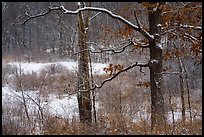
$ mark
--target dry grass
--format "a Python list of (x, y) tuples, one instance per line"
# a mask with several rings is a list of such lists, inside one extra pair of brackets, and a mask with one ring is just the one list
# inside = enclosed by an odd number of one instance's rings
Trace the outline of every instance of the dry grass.
[[(97, 112), (97, 124), (93, 122), (93, 125), (85, 125), (79, 122), (78, 118), (66, 118), (48, 115), (45, 111), (42, 122), (39, 113), (30, 112), (31, 121), (29, 122), (26, 117), (25, 112), (20, 104), (14, 107), (8, 107), (8, 104), (2, 108), (2, 119), (5, 121), (2, 124), (2, 134), (33, 134), (56, 135), (127, 135), (150, 135), (154, 134), (175, 135), (180, 135), (184, 134), (189, 135), (202, 135), (202, 119), (194, 119), (192, 125), (188, 120), (185, 124), (178, 120), (174, 125), (170, 124), (165, 125), (165, 127), (160, 127), (150, 132), (150, 118), (146, 119), (142, 116), (151, 112), (150, 103), (150, 92), (144, 92), (144, 90), (148, 90), (148, 88), (142, 87), (137, 87), (136, 85), (138, 81), (135, 80), (135, 76), (130, 73), (126, 73), (118, 78), (104, 85), (105, 86), (96, 92), (96, 102), (98, 103)], [(56, 66), (52, 65), (44, 69), (38, 74), (34, 73), (30, 74), (22, 74), (21, 80), (24, 90), (41, 90), (44, 97), (51, 93), (56, 93), (62, 95), (65, 93), (72, 91), (76, 88), (77, 77), (74, 73), (70, 72), (61, 66)], [(199, 109), (202, 105), (201, 100), (192, 103), (192, 109), (197, 110), (198, 114), (194, 113), (194, 114), (199, 115), (203, 113)], [(103, 76), (94, 76), (96, 82), (99, 83), (109, 76), (105, 75)], [(173, 106), (175, 110), (178, 103), (176, 99), (173, 98)], [(41, 132), (36, 131), (41, 121)], [(6, 72), (6, 77), (12, 72)], [(17, 82), (15, 78), (13, 83)], [(17, 120), (16, 117), (20, 117)]]
[[(43, 122), (42, 134), (49, 135), (105, 135), (146, 135), (157, 134), (172, 135), (170, 134), (177, 135), (201, 135), (202, 133), (202, 120), (197, 120), (193, 121), (192, 125), (188, 122), (187, 121), (185, 125), (181, 122), (176, 122), (173, 128), (173, 125), (167, 125), (166, 127), (158, 128), (151, 132), (150, 129), (150, 121), (143, 119), (136, 123), (134, 122), (127, 116), (122, 115), (115, 112), (109, 113), (107, 113), (101, 110), (100, 109), (97, 113), (97, 125), (95, 124), (91, 126), (88, 125), (84, 125), (81, 123), (75, 118), (69, 119), (60, 117), (52, 116), (49, 115), (44, 117)], [(8, 121), (6, 124), (2, 125), (2, 130), (3, 134), (38, 134), (29, 130), (33, 129), (25, 128), (29, 126), (27, 122), (26, 117), (21, 117), (23, 118), (18, 121), (13, 120), (12, 116), (10, 116), (9, 118), (8, 116)], [(17, 113), (24, 114), (24, 112), (23, 112), (19, 112)], [(13, 113), (17, 110), (12, 110)], [(19, 124), (22, 123), (24, 124)]]
[[(16, 87), (16, 89), (19, 89), (21, 85), (21, 87), (24, 91), (29, 90), (41, 90), (43, 95), (46, 96), (51, 93), (56, 93), (54, 94), (62, 95), (65, 93), (69, 93), (75, 90), (76, 80), (76, 75), (65, 68), (64, 66), (60, 65), (54, 66), (56, 65), (52, 65), (48, 66), (44, 69), (39, 72), (41, 73), (38, 74), (34, 72), (27, 74), (22, 73), (20, 77), (18, 74), (13, 73), (13, 75), (15, 75), (13, 80), (10, 83)], [(4, 76), (4, 80), (6, 83), (6, 77), (9, 74), (5, 74), (6, 76)]]

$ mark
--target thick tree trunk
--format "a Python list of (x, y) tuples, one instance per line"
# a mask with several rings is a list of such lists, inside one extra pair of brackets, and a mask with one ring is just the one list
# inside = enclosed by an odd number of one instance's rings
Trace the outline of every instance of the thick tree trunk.
[(84, 21), (83, 23), (82, 13), (79, 13), (78, 28), (78, 41), (79, 51), (83, 51), (79, 53), (78, 66), (78, 92), (79, 90), (78, 97), (78, 102), (79, 110), (80, 122), (85, 123), (91, 123), (92, 121), (92, 117), (91, 110), (92, 106), (90, 96), (90, 91), (85, 91), (88, 90), (90, 88), (89, 77), (89, 72), (88, 59), (89, 55), (87, 50), (85, 51), (84, 52), (83, 50), (88, 48), (86, 43), (87, 37), (85, 26)]
[(150, 41), (150, 59), (149, 66), (150, 70), (151, 94), (151, 127), (152, 131), (154, 128), (163, 128), (161, 127), (166, 121), (165, 110), (164, 103), (163, 92), (161, 88), (162, 84), (162, 70), (163, 66), (162, 59), (161, 37), (160, 35), (161, 27), (160, 29), (161, 19), (161, 10), (162, 9), (158, 8), (155, 10), (151, 9), (149, 9), (149, 22), (150, 34), (153, 35), (154, 35), (154, 40)]

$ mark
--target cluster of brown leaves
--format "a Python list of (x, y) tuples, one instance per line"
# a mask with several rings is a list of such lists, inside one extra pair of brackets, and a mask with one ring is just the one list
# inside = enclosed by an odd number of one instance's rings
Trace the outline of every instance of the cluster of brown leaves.
[(176, 58), (183, 56), (187, 56), (188, 54), (188, 52), (184, 50), (180, 49), (174, 49), (170, 51), (165, 51), (163, 55), (163, 60), (165, 61)]
[(103, 41), (101, 42), (105, 45), (109, 45), (109, 41), (110, 42), (108, 38), (108, 37), (112, 37), (114, 40), (113, 31), (110, 26), (106, 25), (101, 25), (100, 28), (100, 32), (102, 33), (99, 34), (97, 39)]
[(157, 7), (159, 6), (159, 2), (142, 2), (142, 5), (148, 9), (158, 8)]
[(135, 7), (135, 5), (134, 4), (128, 5), (130, 4), (126, 5), (125, 5), (119, 8), (116, 12), (117, 14), (125, 18), (125, 19), (129, 19), (133, 17), (132, 14), (132, 12), (131, 12)]
[(196, 43), (192, 45), (190, 49), (194, 55), (198, 56), (198, 52), (199, 53), (201, 48), (201, 44), (197, 43)]
[(145, 82), (139, 81), (136, 85), (140, 87), (146, 87), (146, 88), (150, 86), (150, 82)]
[(103, 67), (103, 71), (104, 71), (110, 75), (108, 76), (111, 76), (121, 71), (122, 69), (123, 71), (123, 65), (117, 64), (113, 65), (115, 64), (109, 64), (109, 66), (104, 68)]
[(133, 30), (130, 26), (126, 25), (121, 28), (116, 32), (119, 36), (128, 37), (132, 35), (133, 31)]

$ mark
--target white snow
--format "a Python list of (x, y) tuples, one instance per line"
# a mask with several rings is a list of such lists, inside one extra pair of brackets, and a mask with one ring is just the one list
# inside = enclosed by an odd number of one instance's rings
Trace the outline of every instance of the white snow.
[(50, 114), (54, 115), (61, 116), (68, 118), (72, 118), (74, 116), (78, 115), (78, 104), (76, 95), (73, 95), (69, 97), (65, 95), (61, 99), (57, 98), (57, 96), (56, 95), (52, 95), (50, 96), (51, 98), (48, 102), (48, 104), (47, 104)]
[(157, 43), (157, 48), (158, 48), (162, 50), (163, 48), (160, 42), (158, 45)]
[[(179, 120), (180, 118), (181, 120), (182, 114), (181, 116), (181, 112), (175, 111), (177, 112), (173, 112), (174, 118), (174, 120), (175, 122)], [(168, 112), (167, 116), (167, 120), (169, 123), (173, 123), (173, 121), (172, 112)]]
[(159, 61), (155, 59), (151, 60), (150, 59), (150, 64), (155, 64), (159, 63)]
[(108, 66), (108, 64), (94, 63), (93, 65), (92, 63), (93, 74), (96, 75), (96, 74), (99, 75), (106, 74), (104, 70), (103, 72), (103, 68)]
[[(79, 117), (78, 108), (77, 96), (75, 95), (68, 96), (67, 94), (62, 95), (59, 99), (59, 95), (54, 94), (50, 94), (46, 97), (39, 96), (39, 91), (24, 91), (26, 99), (26, 103), (28, 108), (28, 112), (33, 115), (34, 111), (38, 110), (38, 106), (30, 99), (29, 99), (27, 95), (28, 95), (34, 99), (37, 103), (40, 98), (41, 102), (41, 107), (43, 108), (43, 112), (54, 116), (58, 116), (66, 118), (73, 118), (74, 116)], [(22, 101), (22, 96), (21, 92), (15, 92), (15, 90), (8, 86), (4, 86), (6, 87), (2, 87), (2, 103), (3, 107), (8, 107), (12, 108), (19, 107), (18, 105), (22, 105), (23, 99)], [(150, 121), (151, 116), (152, 115), (145, 110), (142, 109), (136, 113), (134, 119), (133, 117), (133, 122), (137, 123), (138, 122), (143, 119)], [(174, 113), (174, 120), (175, 122), (181, 119), (182, 118), (180, 110), (176, 110)], [(169, 111), (167, 115), (167, 122), (169, 123), (173, 123), (172, 115), (173, 114)], [(99, 107), (98, 102), (96, 102), (96, 109), (100, 108)], [(187, 111), (185, 116), (189, 117), (189, 113)], [(202, 115), (195, 117), (202, 119)], [(38, 117), (33, 116), (33, 119), (36, 119)], [(23, 109), (25, 109), (21, 106), (20, 106)], [(195, 110), (193, 111), (198, 111), (196, 110)], [(18, 117), (15, 118), (18, 119)]]
[[(37, 104), (33, 101), (40, 102), (40, 105), (43, 110), (43, 112), (54, 116), (60, 116), (66, 118), (71, 118), (74, 116), (79, 117), (78, 107), (78, 103), (76, 94), (72, 95), (65, 94), (61, 95), (54, 94), (50, 94), (46, 96), (41, 96), (43, 95), (39, 93), (38, 89), (37, 91), (23, 91), (24, 94), (26, 99), (26, 103), (28, 108), (28, 112), (33, 115), (35, 111), (39, 109)], [(2, 102), (3, 110), (6, 106), (7, 107), (15, 109), (15, 108), (19, 109), (24, 109), (22, 105), (23, 101), (22, 94), (21, 92), (16, 92), (11, 86), (7, 85), (5, 85), (2, 89)], [(77, 63), (75, 62), (64, 62), (42, 63), (33, 63), (35, 62), (27, 63), (23, 63), (16, 62), (12, 63), (8, 63), (11, 65), (11, 64), (16, 66), (19, 67), (19, 63), (25, 73), (29, 73), (34, 72), (39, 73), (39, 71), (45, 67), (54, 63), (57, 65), (60, 64), (72, 71), (76, 71), (77, 67)], [(143, 119), (149, 120), (150, 122), (151, 114), (147, 112), (144, 108), (147, 106), (143, 106), (138, 113), (136, 113), (133, 119), (133, 122), (138, 122)], [(93, 68), (93, 74), (104, 74), (103, 69), (105, 67), (107, 67), (107, 64), (95, 63), (94, 62), (92, 66)], [(174, 120), (176, 121), (180, 119), (181, 119), (181, 113), (179, 107), (174, 113)], [(167, 117), (168, 123), (172, 123), (173, 121), (171, 112), (168, 112)], [(96, 109), (100, 108), (99, 107), (99, 102), (96, 102)], [(156, 60), (152, 60), (151, 63), (158, 63), (158, 61)], [(189, 113), (187, 112), (187, 116), (189, 116)], [(31, 98), (28, 97), (30, 96)], [(179, 102), (178, 105), (180, 104)], [(199, 114), (198, 117), (200, 116)]]
[[(25, 91), (23, 92), (26, 99), (26, 103), (28, 108), (28, 110), (31, 114), (34, 110), (38, 110), (38, 106), (31, 100), (33, 99), (34, 100), (37, 102), (41, 101), (40, 105), (43, 109), (46, 113), (47, 112), (52, 115), (62, 116), (68, 118), (72, 118), (72, 116), (74, 116), (78, 115), (78, 106), (77, 99), (76, 95), (73, 95), (69, 96), (66, 94), (64, 94), (62, 98), (59, 98), (58, 95), (53, 94), (49, 94), (48, 97), (39, 96), (39, 91)], [(10, 87), (6, 86), (7, 87), (2, 87), (2, 103), (5, 107), (6, 105), (20, 107), (16, 105), (23, 103), (23, 100), (21, 92), (15, 92), (15, 90)], [(27, 95), (29, 95), (32, 99), (30, 99)]]
[(158, 28), (159, 27), (163, 26), (161, 24), (157, 24)]
[[(31, 63), (25, 62), (11, 62), (13, 63), (8, 63), (8, 64), (16, 66), (19, 70), (20, 66), (23, 73), (30, 73), (34, 72), (39, 73), (40, 71), (41, 70), (46, 67), (52, 65), (50, 64), (54, 64), (59, 65), (59, 64), (64, 66), (69, 70), (75, 72), (76, 72), (77, 68), (77, 62), (59, 62), (45, 63), (41, 63), (29, 62)], [(96, 74), (100, 75), (105, 74), (105, 71), (104, 73), (103, 68), (107, 66), (107, 64), (97, 63), (92, 63), (93, 74)]]
[[(43, 96), (39, 94), (39, 91), (23, 91), (23, 92), (25, 96), (28, 109), (28, 110), (31, 114), (34, 110), (38, 110), (38, 105), (33, 101), (39, 102), (40, 100), (40, 105), (43, 109), (46, 113), (47, 112), (52, 115), (62, 116), (65, 117), (70, 118), (74, 116), (78, 115), (78, 104), (76, 94), (71, 96), (67, 94), (59, 95), (54, 94), (50, 94), (46, 97)], [(71, 62), (59, 62), (45, 63), (41, 63), (29, 62), (31, 63), (25, 62), (15, 62), (9, 63), (7, 64), (15, 66), (19, 69), (21, 67), (22, 72), (25, 73), (31, 73), (33, 72), (38, 73), (43, 69), (48, 66), (52, 64), (61, 65), (65, 66), (68, 70), (75, 72), (76, 72), (77, 68), (77, 62), (73, 62), (69, 61)], [(6, 106), (8, 105), (13, 107), (23, 103), (22, 93), (21, 92), (17, 92), (11, 87), (13, 86), (5, 85), (2, 89), (2, 103)], [(98, 74), (96, 75), (105, 74), (103, 70), (104, 67), (107, 67), (107, 64), (97, 63), (92, 63), (93, 74)]]
[(9, 101), (11, 104), (14, 99), (13, 98), (19, 99), (17, 98), (21, 96), (20, 93), (21, 92), (15, 92), (15, 90), (14, 90), (9, 87), (2, 87), (2, 103), (6, 101)]

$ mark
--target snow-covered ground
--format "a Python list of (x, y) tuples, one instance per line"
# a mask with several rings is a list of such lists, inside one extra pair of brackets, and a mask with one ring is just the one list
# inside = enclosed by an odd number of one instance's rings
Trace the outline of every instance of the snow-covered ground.
[[(66, 94), (65, 93), (62, 97), (58, 97), (60, 96), (55, 94), (50, 94), (46, 97), (43, 96), (39, 94), (39, 91), (23, 91), (23, 93), (25, 97), (27, 106), (30, 113), (32, 113), (32, 110), (38, 110), (38, 105), (34, 102), (36, 102), (42, 107), (45, 112), (47, 112), (52, 115), (61, 116), (66, 117), (66, 118), (78, 115), (78, 108), (77, 99), (76, 95), (69, 96)], [(16, 92), (15, 90), (8, 86), (4, 87), (2, 87), (2, 105), (4, 106), (9, 105), (14, 106), (18, 104), (22, 104), (23, 101), (22, 92)]]
[[(30, 73), (35, 72), (37, 73), (44, 68), (53, 64), (57, 65), (61, 65), (64, 66), (71, 71), (72, 71), (76, 72), (77, 68), (77, 62), (59, 62), (45, 63), (41, 63), (29, 62), (31, 63), (25, 62), (11, 62), (13, 63), (8, 63), (8, 64), (16, 67), (19, 68), (21, 67), (22, 72), (26, 73)], [(105, 71), (104, 73), (103, 68), (107, 66), (107, 64), (97, 63), (92, 63), (93, 74), (99, 74), (97, 75), (105, 74)]]
[[(24, 91), (25, 99), (26, 97), (26, 102), (29, 112), (32, 113), (34, 109), (35, 110), (38, 110), (38, 107), (33, 100), (37, 101), (38, 103), (40, 99), (40, 104), (44, 111), (51, 115), (55, 116), (59, 116), (67, 118), (71, 118), (74, 116), (78, 117), (78, 108), (77, 97), (76, 95), (72, 95), (64, 94), (63, 96), (59, 97), (59, 95), (54, 94), (50, 94), (46, 97), (45, 97), (41, 95), (40, 97), (39, 91)], [(14, 106), (18, 104), (22, 104), (23, 101), (22, 94), (21, 92), (16, 92), (15, 90), (8, 86), (4, 86), (6, 87), (2, 87), (2, 105), (4, 106), (9, 105)], [(141, 110), (141, 111), (137, 113), (133, 121), (134, 122), (138, 122), (142, 119), (145, 119), (150, 120), (151, 115), (145, 111)], [(181, 113), (180, 111), (176, 111), (175, 113), (174, 111), (174, 120), (176, 121), (180, 119), (181, 119)], [(167, 119), (169, 123), (172, 123), (173, 121), (171, 112), (168, 112), (168, 114)], [(98, 104), (96, 101), (96, 106), (97, 108)], [(188, 117), (190, 116), (188, 115), (190, 114), (186, 113)], [(33, 99), (32, 101), (30, 98), (30, 97)]]
[[(65, 94), (60, 97), (59, 96), (59, 95), (54, 94), (50, 94), (46, 97), (40, 95), (39, 91), (25, 91), (23, 92), (26, 98), (26, 101), (29, 112), (31, 112), (38, 109), (38, 107), (34, 101), (39, 102), (44, 111), (47, 112), (52, 115), (62, 116), (68, 118), (72, 118), (73, 116), (77, 116), (78, 118), (78, 109), (77, 96), (75, 95), (71, 95)], [(14, 88), (13, 90), (12, 87), (8, 85), (5, 85), (2, 89), (2, 105), (5, 106), (10, 105), (8, 106), (13, 106), (13, 107), (18, 104), (22, 104), (22, 93), (20, 92), (16, 92)], [(49, 65), (54, 64), (52, 63), (33, 63), (35, 62), (27, 63), (22, 63), (16, 62), (14, 63), (9, 63), (10, 65), (14, 65), (18, 67), (18, 69), (21, 65), (21, 69), (26, 73), (36, 72), (37, 73), (44, 68)], [(96, 63), (94, 64), (93, 65), (93, 73), (96, 74), (101, 75), (99, 74), (104, 74), (103, 69), (103, 68), (107, 66), (107, 64)], [(77, 63), (75, 62), (55, 62), (56, 65), (60, 64), (72, 71), (76, 71), (77, 67)], [(134, 120), (134, 122), (136, 122), (141, 118), (146, 119), (150, 119), (150, 114), (142, 111), (137, 114), (134, 115), (137, 115)], [(180, 111), (178, 112), (174, 112), (174, 117), (175, 121), (176, 121), (181, 118), (181, 113)], [(171, 124), (172, 122), (172, 114), (168, 112), (168, 120)], [(97, 106), (97, 101), (96, 103), (96, 108)]]
[[(35, 109), (39, 109), (36, 107), (38, 107), (36, 103), (33, 101), (39, 102), (40, 99), (40, 104), (43, 109), (44, 110), (49, 113), (53, 115), (57, 115), (65, 117), (71, 117), (75, 115), (78, 115), (78, 106), (77, 99), (76, 95), (71, 95), (65, 94), (61, 97), (59, 97), (59, 95), (54, 94), (50, 94), (46, 97), (44, 97), (38, 93), (40, 92), (38, 91), (26, 91), (22, 92), (24, 93), (26, 100), (27, 105), (29, 110)], [(77, 62), (59, 62), (45, 63), (41, 63), (29, 62), (31, 63), (25, 62), (13, 62), (7, 64), (17, 67), (19, 70), (20, 66), (23, 73), (30, 73), (34, 72), (38, 73), (43, 69), (46, 67), (52, 65), (50, 64), (55, 64), (56, 66), (60, 64), (67, 68), (68, 70), (76, 72), (77, 68)], [(23, 103), (22, 102), (22, 93), (20, 92), (16, 92), (11, 86), (7, 85), (3, 87), (2, 88), (2, 103), (5, 105), (10, 105), (15, 106), (15, 104)], [(93, 74), (97, 74), (99, 75), (104, 74), (103, 68), (107, 66), (107, 64), (95, 63), (92, 64)]]

